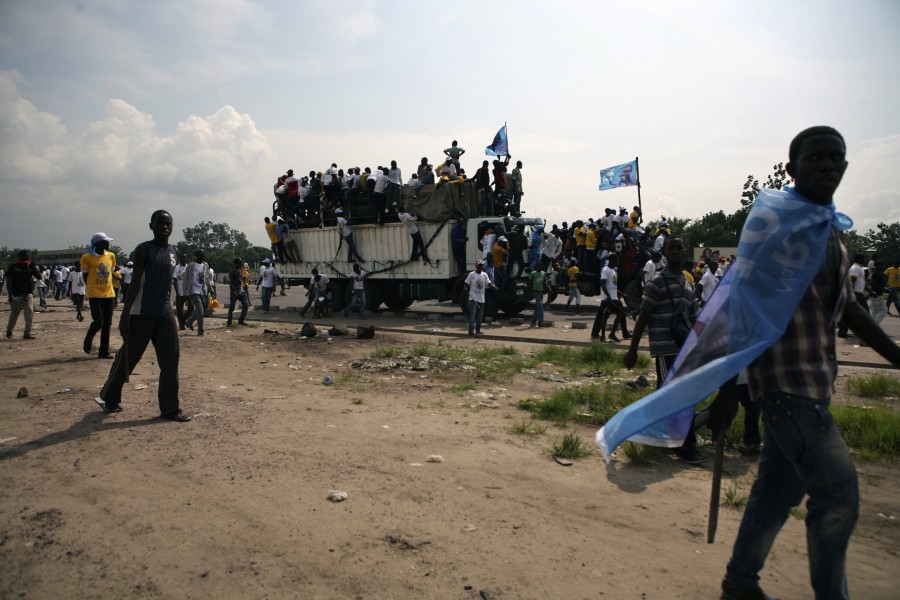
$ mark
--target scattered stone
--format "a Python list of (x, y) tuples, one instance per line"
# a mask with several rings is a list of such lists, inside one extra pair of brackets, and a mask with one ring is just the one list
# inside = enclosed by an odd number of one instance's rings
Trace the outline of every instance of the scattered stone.
[(567, 380), (559, 376), (552, 374), (547, 374), (539, 376), (540, 378), (548, 381), (560, 383), (568, 383)]
[(16, 397), (19, 398), (24, 398), (28, 397), (28, 391), (26, 387), (21, 387), (18, 391)]
[(341, 336), (345, 336), (349, 334), (349, 330), (345, 327), (341, 326), (334, 326), (329, 329), (328, 334), (336, 337)]
[(142, 390), (147, 388), (147, 385), (143, 384), (136, 384), (133, 389), (136, 390)]
[(332, 377), (330, 376), (325, 376), (323, 379), (323, 384), (327, 386), (328, 386), (332, 385), (334, 381)]
[(445, 459), (440, 455), (429, 455), (426, 460), (426, 462), (437, 463), (441, 463), (445, 462)]
[(59, 390), (58, 389), (57, 394), (61, 394), (68, 393), (74, 390), (71, 389), (73, 388), (63, 388)]
[(279, 335), (279, 332), (275, 330), (268, 329), (264, 329), (264, 334)]
[(515, 317), (517, 318), (510, 318), (508, 322), (510, 326), (520, 326), (524, 324), (524, 320), (521, 318)]
[(462, 526), (461, 530), (465, 533), (469, 533), (473, 532), (477, 530), (476, 526), (472, 524), (467, 524), (463, 526)]
[(605, 374), (601, 371), (597, 370), (593, 371), (589, 371), (582, 374), (583, 376), (591, 378), (601, 377)]
[(574, 464), (571, 460), (560, 457), (556, 456), (558, 457), (554, 457), (554, 460), (559, 464), (563, 466), (571, 466)]
[(337, 490), (331, 490), (327, 497), (328, 500), (335, 503), (342, 502), (346, 500), (348, 496), (346, 492), (341, 491)]
[(357, 339), (374, 339), (375, 335), (375, 326), (357, 326)]
[(583, 322), (576, 321), (572, 322), (571, 327), (573, 329), (583, 330), (587, 329), (587, 322)]
[(317, 336), (317, 330), (312, 322), (305, 322), (302, 326), (300, 332), (301, 336), (311, 338)]

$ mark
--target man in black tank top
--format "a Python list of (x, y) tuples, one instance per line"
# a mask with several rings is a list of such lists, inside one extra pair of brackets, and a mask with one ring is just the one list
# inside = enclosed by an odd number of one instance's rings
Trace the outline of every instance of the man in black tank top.
[(123, 306), (119, 328), (124, 343), (116, 355), (107, 380), (96, 400), (105, 413), (120, 412), (121, 392), (126, 379), (140, 360), (149, 342), (153, 342), (160, 371), (158, 398), (161, 418), (178, 422), (188, 422), (192, 419), (180, 411), (178, 371), (179, 353), (178, 324), (169, 298), (177, 259), (176, 248), (168, 243), (173, 227), (173, 219), (167, 211), (157, 210), (151, 217), (150, 228), (154, 233), (154, 239), (137, 245), (133, 257), (134, 267), (132, 281)]

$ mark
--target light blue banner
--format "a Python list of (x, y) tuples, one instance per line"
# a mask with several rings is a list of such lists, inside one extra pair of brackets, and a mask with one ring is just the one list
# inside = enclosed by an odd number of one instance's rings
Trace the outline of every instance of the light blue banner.
[(491, 145), (487, 146), (485, 150), (486, 155), (493, 156), (508, 156), (509, 154), (506, 124), (496, 134)]
[(602, 191), (622, 187), (634, 186), (638, 184), (637, 160), (633, 161), (601, 170), (599, 190)]
[(661, 388), (620, 411), (597, 432), (596, 441), (606, 462), (617, 447), (626, 440), (663, 447), (681, 447), (689, 429), (695, 405), (711, 394), (780, 339), (811, 282), (824, 263), (828, 239), (832, 228), (842, 231), (853, 225), (849, 217), (835, 211), (834, 205), (824, 206), (810, 202), (786, 187), (784, 191), (762, 190), (754, 204), (741, 235), (737, 259), (717, 287), (698, 319)]

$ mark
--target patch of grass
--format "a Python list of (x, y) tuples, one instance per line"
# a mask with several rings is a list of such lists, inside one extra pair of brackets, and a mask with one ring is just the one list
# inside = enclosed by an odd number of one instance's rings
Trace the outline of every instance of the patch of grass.
[(874, 374), (869, 376), (849, 377), (847, 381), (847, 388), (849, 392), (855, 395), (868, 398), (882, 398), (888, 396), (900, 396), (900, 380), (893, 377), (881, 374)]
[(355, 405), (362, 405), (363, 403), (363, 399), (358, 397), (356, 397), (351, 399), (351, 403)]
[(521, 421), (523, 422), (516, 423), (508, 427), (507, 431), (512, 434), (519, 435), (523, 435), (531, 437), (542, 435), (546, 432), (547, 426), (533, 422)]
[(530, 412), (537, 418), (551, 421), (555, 423), (560, 427), (564, 427), (575, 414), (575, 406), (572, 399), (562, 394), (557, 393), (549, 398), (535, 398), (522, 400), (518, 404), (519, 407)]
[(747, 496), (740, 492), (736, 485), (733, 482), (728, 488), (724, 490), (724, 496), (722, 500), (722, 505), (733, 510), (741, 510), (746, 504), (747, 500)]
[(402, 354), (402, 352), (399, 348), (392, 346), (385, 346), (376, 349), (373, 353), (373, 357), (380, 358), (394, 358)]
[(795, 506), (790, 509), (790, 515), (796, 519), (801, 520), (805, 520), (807, 512), (803, 507), (799, 506)]
[(650, 391), (646, 390), (633, 391), (621, 386), (606, 385), (601, 387), (597, 385), (561, 388), (547, 398), (528, 398), (518, 402), (519, 408), (530, 412), (537, 418), (553, 421), (559, 426), (563, 426), (570, 420), (597, 426), (605, 424), (614, 414)]
[(900, 456), (900, 413), (890, 408), (881, 406), (869, 407), (837, 406), (832, 405), (831, 412), (836, 423), (848, 445), (859, 453), (861, 457), (869, 459), (880, 457), (894, 459)]
[(626, 441), (620, 447), (624, 456), (628, 459), (631, 464), (644, 466), (657, 462), (664, 454), (664, 449), (657, 447)]
[(478, 386), (473, 382), (463, 382), (458, 384), (457, 384), (450, 387), (450, 391), (456, 393), (465, 393), (474, 390)]
[[(536, 363), (543, 362), (565, 367), (571, 375), (584, 371), (591, 370), (598, 370), (611, 374), (624, 369), (622, 361), (623, 353), (599, 342), (588, 346), (579, 348), (552, 346), (546, 346), (532, 356)], [(646, 370), (651, 363), (649, 356), (644, 353), (639, 353), (636, 368), (640, 370)]]
[(556, 441), (555, 441), (551, 449), (552, 455), (560, 458), (575, 459), (591, 455), (592, 449), (575, 432), (568, 432)]

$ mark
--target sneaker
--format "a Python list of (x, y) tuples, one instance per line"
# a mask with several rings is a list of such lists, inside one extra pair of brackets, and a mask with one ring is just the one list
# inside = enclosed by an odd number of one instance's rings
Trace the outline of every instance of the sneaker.
[(615, 334), (610, 334), (607, 341), (617, 343), (621, 341)]
[(194, 331), (193, 323), (189, 321), (186, 321), (185, 324), (191, 331)]
[(106, 413), (120, 412), (123, 410), (119, 404), (107, 404), (101, 397), (95, 397), (95, 401), (103, 412)]
[(743, 442), (738, 443), (737, 448), (742, 454), (759, 454), (761, 451), (761, 444), (750, 444)]
[(470, 330), (469, 332), (468, 330), (468, 334), (471, 338), (472, 337), (474, 336), (474, 332)]
[(84, 345), (83, 348), (83, 352), (86, 354), (90, 355), (92, 352), (92, 347), (89, 345)]
[(692, 465), (699, 465), (704, 463), (708, 459), (703, 455), (698, 450), (694, 449), (693, 452), (687, 453), (678, 452), (676, 453), (682, 461)]
[(239, 326), (249, 326), (246, 322), (240, 321), (238, 323)]
[(629, 340), (632, 338), (632, 334), (628, 333), (624, 333), (622, 336), (622, 339), (625, 340)]
[(746, 588), (735, 585), (723, 579), (721, 586), (723, 592), (721, 596), (721, 600), (777, 600), (769, 596), (759, 587), (753, 588)]
[(112, 359), (114, 358), (114, 354), (108, 352), (104, 354), (101, 354), (97, 357), (100, 359)]
[(160, 419), (167, 420), (178, 422), (188, 422), (192, 420), (192, 417), (185, 415), (179, 409), (179, 411), (165, 415), (160, 415)]

